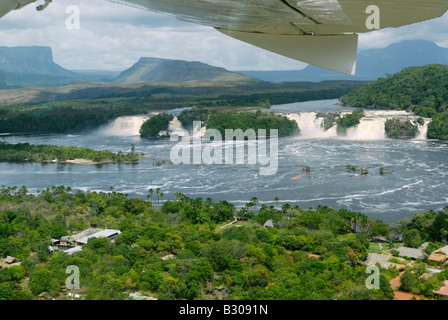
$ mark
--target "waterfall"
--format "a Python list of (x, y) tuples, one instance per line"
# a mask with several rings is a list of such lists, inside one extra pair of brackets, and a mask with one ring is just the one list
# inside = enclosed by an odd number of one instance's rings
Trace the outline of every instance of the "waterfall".
[(206, 130), (206, 126), (201, 126), (201, 124), (199, 123), (195, 125), (192, 131), (192, 136), (195, 137), (200, 137), (204, 136)]
[(183, 132), (182, 124), (181, 123), (178, 119), (177, 116), (174, 116), (172, 120), (169, 123), (168, 127), (168, 131), (169, 135), (177, 135), (181, 136), (184, 135)]
[(102, 135), (113, 136), (135, 136), (139, 135), (139, 131), (142, 125), (150, 116), (144, 115), (137, 115), (135, 116), (125, 116), (119, 117), (104, 127), (98, 130), (98, 133)]
[(206, 126), (202, 126), (200, 122), (195, 124), (196, 125), (192, 128), (191, 132), (186, 131), (182, 126), (181, 122), (178, 120), (177, 116), (174, 116), (172, 120), (169, 122), (168, 129), (167, 131), (160, 131), (159, 135), (180, 136), (190, 135), (190, 138), (195, 138), (193, 137), (199, 138), (203, 136), (204, 136), (206, 130)]
[(426, 140), (427, 138), (428, 125), (431, 121), (431, 119), (424, 119), (424, 124), (422, 125), (418, 124), (419, 132), (418, 136), (413, 140)]
[(382, 140), (386, 139), (385, 124), (386, 121), (389, 117), (379, 114), (375, 111), (364, 111), (365, 117), (361, 118), (360, 122), (357, 126), (353, 127), (347, 129), (347, 134), (345, 138), (348, 140)]
[(335, 126), (328, 130), (324, 130), (323, 123), (324, 119), (320, 117), (317, 117), (317, 112), (304, 112), (299, 114), (292, 114), (288, 115), (288, 119), (296, 121), (299, 127), (301, 133), (301, 137), (309, 139), (318, 138), (327, 138), (336, 137), (337, 135)]
[[(287, 117), (291, 120), (295, 120), (299, 126), (300, 132), (300, 136), (305, 139), (322, 139), (329, 138), (351, 140), (382, 140), (387, 139), (385, 131), (385, 123), (388, 119), (397, 118), (401, 120), (408, 120), (417, 125), (419, 130), (418, 136), (412, 140), (426, 140), (427, 127), (431, 119), (425, 119), (423, 126), (417, 123), (418, 116), (412, 113), (406, 111), (384, 110), (364, 110), (365, 117), (361, 118), (360, 123), (356, 126), (348, 128), (345, 135), (337, 134), (337, 125), (335, 124), (326, 131), (324, 127), (324, 118), (322, 113), (312, 112), (307, 112), (288, 114)], [(349, 112), (343, 112), (333, 113), (330, 114), (342, 116)]]

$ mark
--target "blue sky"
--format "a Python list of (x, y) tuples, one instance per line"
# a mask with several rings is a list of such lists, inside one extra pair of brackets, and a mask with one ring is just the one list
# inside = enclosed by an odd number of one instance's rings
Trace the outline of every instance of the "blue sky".
[[(37, 45), (52, 47), (55, 62), (68, 69), (124, 70), (132, 65), (141, 57), (155, 57), (195, 61), (199, 61), (231, 70), (295, 70), (303, 68), (306, 64), (280, 56), (228, 37), (219, 33), (212, 28), (186, 23), (170, 17), (102, 0), (54, 0), (43, 12), (37, 12), (33, 3), (19, 11), (13, 11), (0, 20), (0, 46), (26, 46)], [(443, 47), (448, 47), (448, 13), (441, 18), (395, 29), (385, 29), (360, 35), (359, 50), (385, 47), (391, 43), (412, 39), (431, 40)], [(67, 29), (65, 23), (69, 16), (66, 12), (66, 8), (71, 5), (76, 5), (80, 11), (80, 27), (77, 31)]]

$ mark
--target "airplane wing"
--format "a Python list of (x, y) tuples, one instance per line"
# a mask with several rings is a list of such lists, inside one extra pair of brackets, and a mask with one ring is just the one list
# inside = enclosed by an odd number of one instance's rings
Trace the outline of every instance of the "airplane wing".
[(358, 38), (357, 34), (372, 31), (369, 21), (373, 13), (367, 9), (373, 4), (378, 10), (378, 29), (402, 26), (428, 20), (442, 16), (448, 9), (448, 0), (391, 0), (383, 1), (361, 0), (107, 0), (174, 16), (181, 20), (212, 27), (229, 36), (276, 53), (301, 61), (339, 72), (354, 75), (356, 66), (356, 62)]
[[(173, 16), (181, 20), (212, 27), (229, 36), (276, 53), (301, 61), (339, 72), (354, 75), (355, 71), (358, 39), (357, 34), (372, 31), (371, 20), (373, 14), (377, 14), (374, 29), (402, 26), (441, 17), (448, 9), (448, 0), (389, 0), (385, 1), (359, 0), (107, 0), (114, 2)], [(0, 17), (11, 10), (20, 8), (34, 0), (0, 0)], [(371, 5), (378, 10), (370, 11)]]
[(0, 17), (4, 16), (4, 15), (13, 10), (17, 10), (20, 9), (29, 4), (36, 1), (37, 0), (1, 0), (0, 5)]

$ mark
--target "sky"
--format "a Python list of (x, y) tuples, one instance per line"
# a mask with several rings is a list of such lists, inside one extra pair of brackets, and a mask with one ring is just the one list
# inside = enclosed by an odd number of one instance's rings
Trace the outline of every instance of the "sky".
[[(75, 70), (102, 70), (121, 71), (130, 67), (141, 57), (154, 57), (202, 62), (231, 70), (301, 70), (306, 64), (267, 51), (228, 37), (211, 28), (180, 21), (172, 17), (102, 0), (54, 0), (45, 10), (38, 12), (34, 3), (20, 10), (13, 11), (0, 19), (0, 46), (48, 46), (52, 48), (54, 61), (66, 69)], [(383, 48), (390, 44), (405, 40), (417, 39), (433, 41), (443, 47), (448, 47), (448, 13), (442, 17), (433, 20), (394, 29), (384, 29), (360, 35), (359, 50), (374, 48)], [(79, 9), (79, 28), (71, 29), (66, 27), (66, 21), (74, 11), (65, 11), (74, 5)]]

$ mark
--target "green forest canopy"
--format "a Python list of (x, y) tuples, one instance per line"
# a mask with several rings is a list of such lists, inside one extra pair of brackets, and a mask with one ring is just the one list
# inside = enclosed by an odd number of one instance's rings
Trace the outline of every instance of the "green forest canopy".
[[(360, 213), (321, 207), (306, 209), (285, 204), (281, 208), (260, 205), (255, 197), (240, 209), (225, 201), (216, 202), (211, 199), (189, 198), (179, 193), (174, 194), (177, 199), (159, 202), (160, 189), (154, 194), (150, 192), (146, 201), (115, 192), (112, 187), (110, 192), (73, 191), (69, 188), (59, 186), (45, 189), (32, 196), (25, 187), (2, 187), (0, 191), (0, 253), (20, 258), (22, 265), (0, 269), (0, 299), (36, 299), (39, 294), (45, 292), (51, 297), (60, 298), (60, 287), (66, 279), (65, 268), (70, 265), (79, 266), (82, 288), (86, 299), (124, 299), (129, 297), (129, 293), (137, 291), (162, 299), (216, 299), (218, 289), (225, 293), (227, 299), (323, 300), (344, 299), (393, 299), (393, 292), (388, 281), (398, 275), (398, 271), (381, 269), (381, 289), (367, 289), (365, 284), (367, 279), (366, 266), (357, 266), (357, 262), (366, 260), (369, 245), (368, 238), (377, 235), (387, 236), (391, 228), (381, 220), (373, 220)], [(413, 245), (418, 246), (423, 241), (446, 242), (448, 237), (439, 230), (448, 230), (448, 208), (443, 212), (418, 213), (410, 221), (401, 223), (399, 232), (408, 233)], [(112, 244), (106, 238), (91, 239), (80, 252), (69, 255), (62, 252), (49, 253), (50, 240), (81, 231), (89, 227), (118, 229), (122, 232)], [(433, 290), (447, 278), (447, 271), (426, 279), (406, 275), (404, 285), (412, 288), (427, 296), (433, 296)], [(219, 228), (235, 217), (240, 217), (239, 227)], [(261, 226), (271, 218), (276, 227), (266, 228)], [(170, 254), (174, 254), (173, 259), (161, 259)], [(310, 257), (310, 252), (319, 257)]]
[[(27, 134), (50, 133), (77, 133), (94, 129), (111, 121), (121, 116), (141, 114), (145, 114), (178, 108), (205, 105), (210, 108), (229, 109), (236, 110), (258, 108), (266, 108), (273, 104), (287, 103), (325, 99), (335, 99), (355, 88), (361, 86), (363, 82), (349, 81), (325, 81), (320, 83), (303, 82), (287, 83), (270, 83), (266, 82), (221, 84), (178, 84), (174, 83), (160, 84), (143, 84), (139, 87), (122, 85), (115, 86), (96, 84), (92, 86), (85, 87), (81, 85), (68, 91), (48, 88), (37, 93), (33, 92), (11, 91), (11, 95), (17, 94), (17, 100), (26, 99), (21, 103), (2, 101), (0, 105), (0, 133)], [(25, 97), (32, 97), (28, 101)]]
[(98, 151), (94, 149), (69, 146), (39, 145), (30, 145), (29, 143), (7, 144), (9, 143), (0, 142), (0, 161), (8, 161), (13, 162), (17, 161), (50, 162), (55, 160), (59, 163), (63, 163), (69, 160), (82, 159), (100, 163), (102, 162), (125, 163), (138, 163), (142, 155), (134, 152), (134, 147), (131, 145), (131, 153), (125, 154), (120, 151), (115, 153), (105, 150)]
[[(207, 127), (207, 129), (215, 129), (219, 131), (224, 138), (225, 136), (225, 130), (229, 129), (246, 131), (248, 129), (253, 129), (258, 136), (258, 130), (262, 129), (266, 129), (266, 135), (269, 136), (272, 129), (278, 130), (278, 136), (287, 136), (299, 131), (296, 121), (290, 120), (284, 116), (279, 116), (272, 113), (263, 113), (260, 109), (255, 112), (224, 112), (217, 110), (209, 110), (205, 107), (196, 107), (189, 110), (185, 110), (177, 117), (184, 128), (192, 128), (194, 121), (200, 121), (202, 125)], [(153, 137), (157, 137), (161, 131), (166, 131), (173, 116), (163, 113), (150, 118), (144, 122), (140, 130), (140, 136), (148, 138)]]

